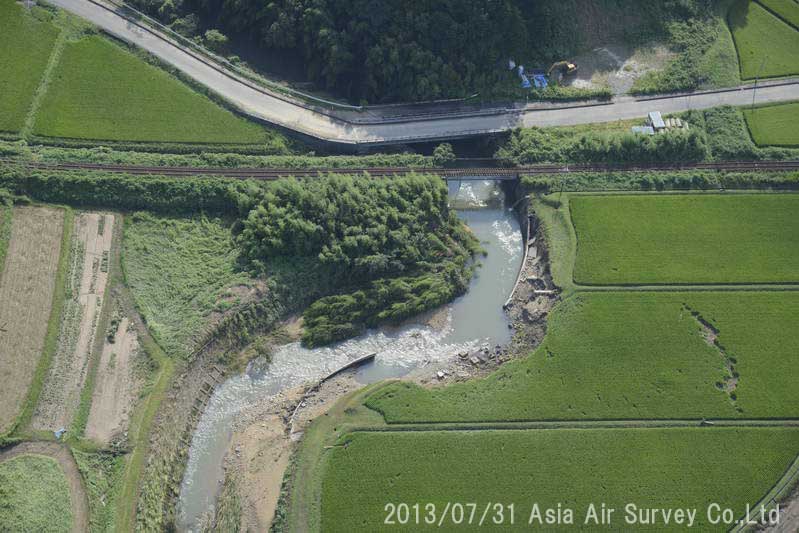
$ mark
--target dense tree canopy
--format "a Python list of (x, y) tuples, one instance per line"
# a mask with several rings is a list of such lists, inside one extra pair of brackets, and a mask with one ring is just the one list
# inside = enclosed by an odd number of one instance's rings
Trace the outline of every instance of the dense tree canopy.
[(217, 31), (203, 37), (206, 30), (217, 29), (235, 41), (245, 41), (271, 56), (288, 52), (302, 62), (310, 82), (356, 102), (414, 101), (467, 96), (476, 92), (490, 93), (499, 85), (516, 88), (519, 80), (505, 68), (510, 57), (530, 67), (546, 67), (547, 63), (609, 42), (634, 42), (664, 35), (669, 20), (691, 18), (712, 3), (708, 0), (489, 0), (130, 0), (137, 7), (218, 50), (222, 39)]
[(330, 278), (330, 296), (319, 300), (306, 311), (306, 343), (312, 345), (322, 344), (350, 336), (381, 322), (401, 320), (449, 301), (466, 290), (471, 274), (470, 258), (478, 249), (478, 242), (448, 206), (448, 190), (441, 177), (410, 175), (391, 179), (338, 176), (303, 181), (283, 180), (271, 184), (254, 204), (245, 206), (249, 211), (238, 239), (243, 254), (256, 268), (268, 271), (269, 263), (277, 258), (317, 261)]
[(485, 76), (493, 71), (499, 59), (523, 51), (526, 45), (526, 32), (523, 19), (513, 0), (409, 0), (388, 2), (383, 0), (277, 0), (266, 2), (259, 0), (199, 0), (206, 13), (220, 13), (221, 23), (232, 32), (247, 32), (265, 47), (275, 49), (299, 49), (303, 55), (309, 77), (323, 87), (335, 90), (354, 100), (418, 100), (465, 94), (486, 83)]

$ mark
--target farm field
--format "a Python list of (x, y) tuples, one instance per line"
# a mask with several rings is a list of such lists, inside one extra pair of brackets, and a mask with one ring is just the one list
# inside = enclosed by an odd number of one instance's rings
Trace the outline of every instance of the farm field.
[(161, 217), (141, 212), (126, 218), (125, 235), (123, 241), (123, 264), (126, 280), (153, 336), (170, 356), (187, 357), (214, 314), (225, 310), (240, 298), (250, 294), (252, 282), (251, 277), (237, 269), (238, 252), (228, 223), (220, 219), (212, 219), (199, 216), (192, 218), (177, 218)]
[(75, 217), (70, 268), (65, 289), (65, 302), (58, 342), (32, 423), (32, 428), (53, 431), (69, 426), (79, 405), (81, 393), (88, 373), (100, 315), (104, 303), (114, 222), (114, 216), (100, 213), (83, 213)]
[[(426, 503), (434, 503), (441, 514), (448, 502), (478, 503), (473, 526), (445, 521), (442, 530), (475, 530), (487, 502), (514, 503), (515, 527), (527, 528), (533, 502), (537, 502), (541, 508), (561, 506), (574, 509), (574, 526), (535, 525), (546, 530), (603, 529), (583, 525), (589, 503), (603, 502), (618, 509), (608, 530), (635, 530), (636, 526), (625, 523), (624, 505), (632, 502), (638, 507), (697, 508), (695, 528), (705, 531), (726, 531), (730, 525), (710, 526), (706, 510), (712, 502), (734, 509), (736, 519), (743, 516), (746, 503), (756, 504), (799, 453), (799, 429), (793, 428), (674, 428), (670, 429), (550, 430), (411, 432), (357, 432), (341, 438), (348, 446), (331, 448), (322, 487), (321, 504), (321, 531), (413, 531), (437, 528), (424, 523)], [(420, 503), (421, 525), (384, 525), (387, 503)], [(495, 527), (489, 520), (482, 527)]]
[(795, 0), (756, 0), (762, 5), (778, 14), (781, 18), (799, 28), (799, 3)]
[(162, 70), (147, 64), (131, 53), (103, 38), (92, 36), (67, 44), (50, 81), (50, 85), (37, 116), (34, 133), (47, 137), (123, 141), (218, 144), (267, 144), (277, 153), (286, 153), (284, 138), (237, 116), (187, 87)]
[(740, 63), (742, 79), (753, 79), (757, 77), (775, 77), (799, 74), (799, 56), (796, 52), (799, 48), (799, 31), (780, 18), (770, 12), (757, 2), (748, 0), (737, 0), (731, 8), (728, 19), (736, 46)]
[(85, 431), (86, 438), (108, 445), (114, 436), (123, 433), (127, 430), (131, 414), (131, 407), (135, 401), (142, 384), (137, 375), (137, 363), (140, 359), (140, 348), (137, 334), (133, 325), (127, 317), (115, 318), (112, 322), (113, 330), (108, 333), (113, 336), (113, 343), (104, 341), (97, 372), (98, 376), (94, 387), (91, 406)]
[[(429, 389), (408, 382), (395, 382), (382, 387), (367, 398), (366, 405), (382, 413), (388, 423), (529, 421), (538, 420), (756, 418), (794, 418), (799, 416), (799, 401), (792, 392), (795, 388), (793, 367), (799, 363), (799, 338), (791, 324), (799, 314), (799, 294), (795, 292), (581, 292), (559, 304), (549, 316), (547, 337), (531, 356), (507, 363), (485, 378)], [(713, 326), (718, 333), (709, 332), (700, 319)], [(716, 333), (719, 345), (711, 343)]]
[(677, 195), (660, 196), (646, 195), (570, 196), (569, 204), (577, 236), (577, 257), (574, 272), (575, 283), (595, 285), (738, 283), (799, 283), (799, 220), (795, 216), (799, 203), (799, 195)]
[(62, 209), (21, 207), (14, 210), (8, 253), (0, 283), (0, 322), (6, 331), (0, 338), (0, 379), (5, 384), (0, 389), (0, 433), (6, 432), (12, 425), (19, 414), (26, 397), (44, 346), (55, 288), (61, 248), (64, 216)]
[(58, 29), (50, 23), (38, 19), (33, 15), (42, 11), (26, 12), (20, 3), (10, 0), (0, 0), (0, 48), (3, 52), (0, 56), (0, 132), (18, 132), (22, 129), (36, 90), (40, 83), (58, 34)]
[(758, 146), (776, 146), (799, 147), (799, 103), (759, 107), (744, 110), (744, 115), (753, 139)]
[(0, 529), (7, 531), (72, 532), (73, 513), (71, 508), (70, 490), (65, 474), (58, 462), (54, 458), (38, 455), (18, 455), (0, 463), (0, 484), (3, 502), (0, 506)]

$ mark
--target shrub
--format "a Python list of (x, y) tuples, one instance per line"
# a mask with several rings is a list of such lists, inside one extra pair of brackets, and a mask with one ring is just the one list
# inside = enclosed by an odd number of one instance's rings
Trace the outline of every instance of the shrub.
[(433, 164), (438, 167), (445, 167), (451, 165), (456, 160), (456, 156), (450, 143), (440, 143), (434, 150), (432, 160)]

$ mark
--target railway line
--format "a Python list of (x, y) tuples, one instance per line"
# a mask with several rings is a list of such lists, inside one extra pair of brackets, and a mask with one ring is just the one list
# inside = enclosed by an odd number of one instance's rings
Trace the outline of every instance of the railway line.
[(49, 163), (0, 158), (0, 165), (13, 165), (35, 170), (74, 171), (95, 171), (121, 173), (131, 175), (157, 175), (174, 177), (215, 176), (235, 179), (274, 180), (284, 177), (310, 178), (330, 174), (367, 174), (380, 177), (388, 177), (412, 172), (437, 174), (446, 179), (487, 179), (514, 180), (523, 175), (562, 174), (584, 172), (678, 171), (683, 170), (742, 171), (799, 171), (799, 160), (783, 161), (733, 161), (723, 162), (619, 165), (611, 164), (552, 164), (515, 167), (441, 168), (421, 167), (323, 168), (290, 169), (286, 168), (232, 168), (149, 166), (85, 163)]

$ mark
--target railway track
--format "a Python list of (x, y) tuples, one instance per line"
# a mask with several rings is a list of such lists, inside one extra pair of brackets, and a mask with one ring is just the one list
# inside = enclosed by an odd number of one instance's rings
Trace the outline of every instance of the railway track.
[(438, 174), (447, 179), (481, 179), (486, 177), (513, 180), (523, 175), (561, 174), (579, 172), (612, 172), (703, 170), (726, 171), (799, 171), (799, 161), (740, 161), (701, 163), (618, 165), (608, 164), (573, 164), (537, 165), (518, 167), (492, 167), (447, 169), (418, 167), (334, 168), (288, 169), (260, 168), (227, 168), (148, 166), (86, 163), (48, 163), (7, 159), (0, 159), (0, 165), (14, 165), (39, 170), (74, 171), (98, 171), (120, 173), (132, 175), (158, 175), (176, 177), (215, 176), (238, 179), (274, 180), (284, 177), (310, 178), (330, 174), (359, 174), (368, 173), (373, 176), (385, 177), (406, 174), (410, 172)]

